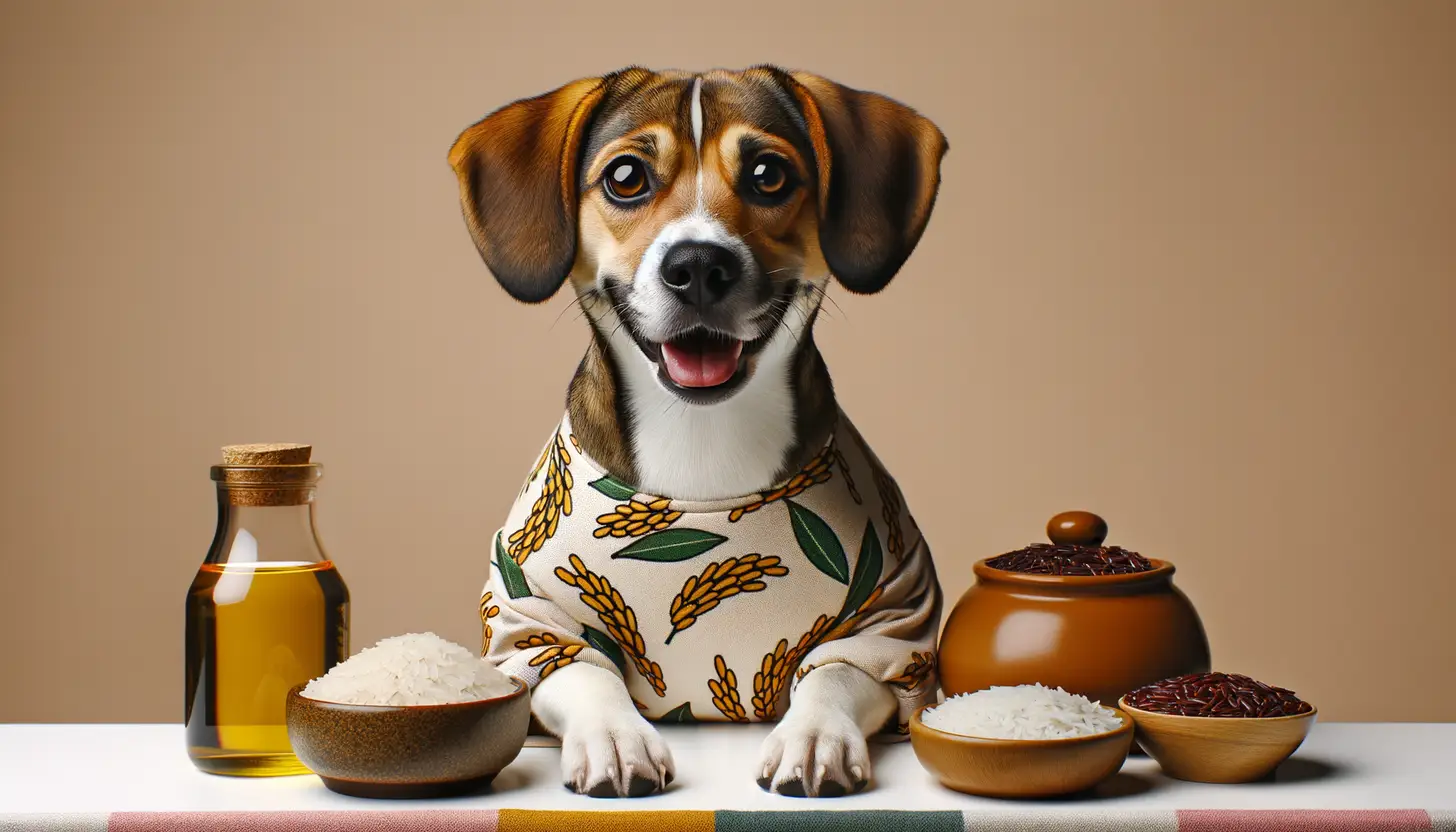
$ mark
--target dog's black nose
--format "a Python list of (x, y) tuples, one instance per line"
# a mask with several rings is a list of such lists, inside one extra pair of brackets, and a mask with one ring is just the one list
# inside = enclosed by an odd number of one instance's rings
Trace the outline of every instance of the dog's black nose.
[(742, 264), (737, 254), (722, 246), (709, 243), (681, 242), (672, 246), (663, 258), (661, 272), (663, 283), (694, 307), (704, 308), (721, 300), (742, 275)]

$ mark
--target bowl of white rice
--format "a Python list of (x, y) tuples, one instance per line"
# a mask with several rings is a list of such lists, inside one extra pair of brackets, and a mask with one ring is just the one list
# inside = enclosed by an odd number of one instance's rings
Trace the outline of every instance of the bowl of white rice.
[(438, 797), (482, 791), (519, 753), (525, 742), (530, 718), (529, 692), (523, 681), (505, 675), (477, 655), (432, 633), (410, 633), (385, 639), (331, 668), (326, 674), (290, 691), (287, 703), (287, 730), (294, 754), (334, 792), (363, 797), (398, 798)]
[(995, 687), (956, 696), (916, 711), (910, 722), (911, 745), (920, 763), (946, 787), (969, 794), (1005, 798), (1053, 797), (1089, 790), (1116, 773), (1125, 761), (1133, 740), (1133, 724), (1125, 713), (1060, 689), (1033, 684)]

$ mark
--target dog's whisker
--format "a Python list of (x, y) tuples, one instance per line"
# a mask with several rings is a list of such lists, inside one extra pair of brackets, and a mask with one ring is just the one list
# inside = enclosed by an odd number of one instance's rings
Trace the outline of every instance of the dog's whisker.
[(578, 315), (573, 318), (573, 322), (581, 317), (580, 316), (586, 314), (585, 308), (579, 296), (573, 296), (557, 315), (548, 329), (548, 332), (556, 327), (560, 322), (562, 317), (569, 311), (575, 307), (580, 310)]
[(843, 317), (840, 312), (833, 309), (830, 309), (822, 305), (820, 305), (817, 310), (824, 313), (826, 317), (838, 321), (842, 321)]
[[(796, 305), (795, 297), (788, 297), (785, 301), (785, 306), (792, 305), (794, 308), (799, 310), (799, 316), (805, 316), (805, 312), (804, 307)], [(824, 305), (819, 308), (831, 318), (843, 320), (843, 316), (838, 315), (829, 309), (824, 309)], [(813, 285), (815, 284), (808, 283), (808, 281), (804, 281), (800, 286), (811, 287), (814, 289), (819, 289)], [(834, 306), (838, 307), (837, 302)]]
[[(795, 338), (795, 343), (794, 350), (797, 351), (800, 347), (802, 343), (803, 331), (807, 329), (807, 326), (801, 326), (801, 333), (795, 334), (790, 326), (786, 307), (785, 313), (780, 316), (779, 321), (775, 328), (775, 332), (781, 328)], [(806, 324), (807, 322), (803, 316), (803, 310), (792, 303), (790, 308), (794, 309), (800, 314), (800, 324)]]
[(802, 281), (803, 285), (808, 287), (812, 291), (817, 292), (822, 301), (827, 300), (841, 313), (845, 312), (843, 309), (828, 292), (827, 287), (822, 287), (811, 282), (807, 281)]
[(577, 313), (572, 317), (573, 322), (589, 317), (593, 307), (598, 306), (602, 301), (607, 301), (607, 308), (612, 311), (619, 312), (626, 307), (625, 303), (611, 303), (609, 298), (598, 290), (593, 289), (573, 298), (552, 323), (550, 328), (554, 329), (566, 312), (573, 307), (577, 307)]

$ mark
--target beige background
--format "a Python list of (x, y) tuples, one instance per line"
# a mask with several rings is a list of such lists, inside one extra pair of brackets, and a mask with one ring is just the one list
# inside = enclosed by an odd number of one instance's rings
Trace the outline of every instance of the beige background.
[(308, 441), (327, 468), (320, 494), (320, 528), (354, 595), (355, 648), (400, 631), (428, 629), (473, 644), (488, 541), (554, 421), (587, 336), (559, 299), (534, 309), (513, 304), (480, 265), (460, 217), (446, 151), (459, 129), (506, 101), (629, 63), (696, 68), (774, 61), (891, 94), (923, 110), (950, 136), (942, 196), (923, 245), (887, 293), (865, 300), (840, 293), (818, 333), (844, 403), (896, 474), (932, 544), (951, 601), (969, 585), (971, 561), (1034, 541), (1052, 512), (1082, 506), (1108, 516), (1114, 541), (1174, 561), (1211, 634), (1217, 665), (1297, 688), (1334, 720), (1456, 720), (1454, 486), (1456, 440), (1456, 4), (1447, 2), (953, 3), (716, 4), (97, 2), (0, 3), (0, 429), (0, 721), (177, 721), (182, 713), (182, 598), (214, 530), (209, 468), (226, 442)]

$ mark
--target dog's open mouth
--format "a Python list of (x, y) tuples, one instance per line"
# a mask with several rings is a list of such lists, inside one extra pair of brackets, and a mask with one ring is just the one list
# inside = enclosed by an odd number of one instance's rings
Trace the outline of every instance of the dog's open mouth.
[(745, 342), (727, 335), (699, 328), (677, 335), (665, 342), (656, 342), (634, 335), (634, 339), (645, 356), (656, 365), (659, 381), (685, 401), (706, 405), (721, 401), (734, 394), (751, 373), (750, 357), (765, 344), (766, 338)]
[(739, 370), (745, 342), (730, 337), (702, 330), (695, 330), (660, 345), (660, 367), (670, 381), (681, 388), (698, 389), (719, 387), (733, 379)]
[(754, 357), (764, 349), (778, 330), (794, 290), (794, 283), (786, 283), (779, 302), (769, 304), (767, 310), (750, 319), (747, 323), (760, 329), (761, 334), (747, 341), (714, 328), (713, 324), (704, 321), (682, 322), (685, 326), (663, 342), (650, 339), (641, 332), (627, 301), (625, 290), (619, 282), (609, 280), (606, 284), (608, 299), (620, 309), (622, 326), (645, 358), (655, 366), (658, 381), (679, 398), (692, 404), (709, 405), (724, 401), (736, 393), (747, 381), (753, 372)]

